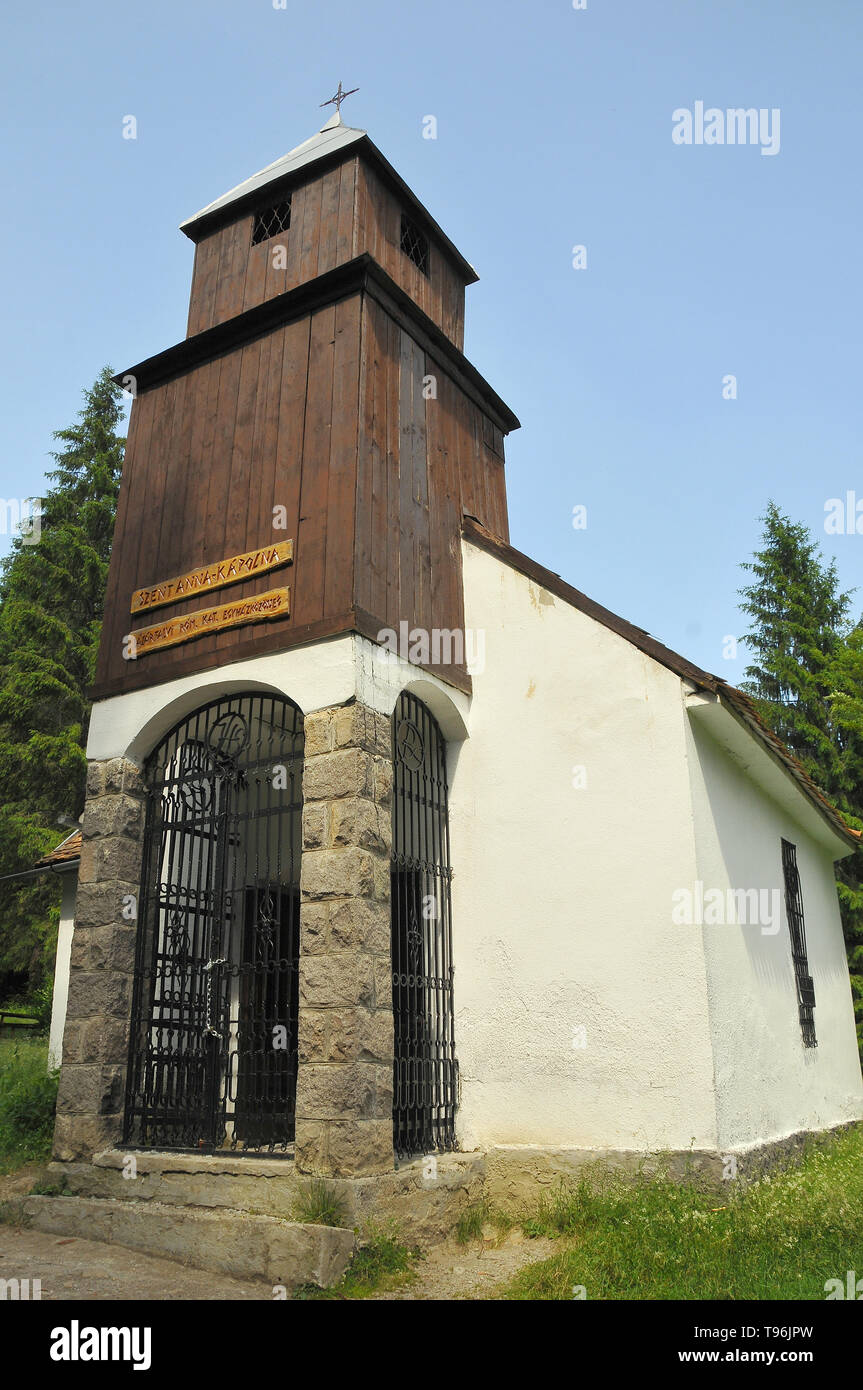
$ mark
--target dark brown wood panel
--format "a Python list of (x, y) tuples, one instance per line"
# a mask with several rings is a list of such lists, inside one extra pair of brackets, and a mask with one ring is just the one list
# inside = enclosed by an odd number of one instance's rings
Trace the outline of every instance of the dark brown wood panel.
[(215, 296), (219, 270), (223, 233), (219, 231), (211, 234), (202, 240), (196, 247), (191, 289), (187, 335), (191, 336), (210, 326), (213, 319)]
[[(144, 511), (133, 519), (138, 528), (140, 540), (137, 563), (142, 573), (161, 574), (161, 563), (170, 563), (171, 557), (167, 543), (176, 509), (170, 490), (171, 477), (174, 472), (171, 444), (178, 393), (184, 388), (185, 382), (181, 377), (167, 384), (161, 406), (156, 413), (150, 444), (149, 476), (146, 494), (143, 500)], [(167, 500), (155, 515), (151, 507), (154, 495)]]
[(294, 604), (294, 621), (296, 621), (296, 594), (298, 582), (302, 587), (303, 569), (297, 562), (299, 530), (300, 502), (305, 426), (305, 418), (311, 339), (311, 319), (307, 318), (285, 328), (282, 338), (282, 364), (275, 449), (272, 507), (284, 507), (285, 529), (273, 532), (276, 539), (293, 539), (295, 543), (295, 564), (288, 573)]
[(461, 550), (458, 540), (461, 518), (458, 483), (453, 444), (453, 387), (451, 382), (436, 371), (434, 362), (426, 358), (426, 374), (435, 376), (437, 392), (426, 401), (426, 412), (429, 466), (429, 506), (432, 523), (430, 529), (430, 607), (434, 614), (463, 614), (461, 571)]
[(354, 603), (354, 552), (353, 539), (356, 521), (357, 461), (359, 433), (359, 398), (361, 298), (355, 297), (339, 302), (335, 307), (332, 405), (327, 506), (324, 599), (324, 613), (342, 611)]
[[(262, 302), (267, 296), (268, 270), (284, 257), (279, 255), (279, 249), (283, 247), (287, 255), (283, 235), (249, 246), (248, 261), (243, 292), (243, 310), (249, 309)], [(274, 269), (274, 275), (279, 275), (278, 271)]]
[(358, 462), (356, 571), (355, 589), (358, 605), (370, 613), (384, 616), (387, 611), (387, 551), (389, 520), (387, 508), (387, 323), (381, 308), (373, 301), (366, 299), (362, 319), (360, 396), (360, 454)]
[[(257, 401), (260, 391), (266, 387), (266, 373), (261, 371), (262, 354), (268, 347), (268, 337), (245, 346), (241, 354), (241, 367), (225, 509), (222, 542), (217, 554), (224, 556), (243, 552), (251, 546), (263, 543), (257, 536), (250, 542), (248, 523), (252, 485), (252, 461), (251, 454)], [(222, 652), (233, 646), (233, 632), (226, 631), (211, 637), (217, 651)], [(239, 600), (255, 590), (256, 579), (237, 585), (234, 592)]]
[(335, 264), (342, 264), (357, 255), (356, 242), (356, 219), (358, 159), (351, 159), (341, 165), (338, 221), (336, 229), (336, 251)]
[[(449, 376), (372, 297), (366, 297), (363, 315), (361, 392), (355, 552), (356, 560), (355, 602), (373, 624), (398, 631), (402, 621), (419, 628), (464, 631), (460, 536), (463, 512), (477, 509), (494, 520), (497, 534), (505, 534), (506, 505), (501, 470), (488, 470), (475, 444), (481, 429), (481, 413)], [(436, 672), (460, 685), (464, 674), (442, 666)], [(436, 393), (423, 388), (429, 377), (435, 378)]]
[(185, 498), (188, 487), (192, 429), (198, 408), (197, 396), (201, 373), (197, 372), (180, 378), (176, 382), (171, 435), (165, 446), (166, 459), (165, 492), (169, 505), (161, 531), (159, 553), (155, 563), (155, 572), (168, 574), (162, 566), (170, 564), (175, 554), (186, 552), (190, 539), (190, 522), (185, 510)]
[(205, 553), (207, 504), (209, 488), (202, 486), (202, 480), (208, 478), (211, 465), (218, 401), (220, 360), (205, 365), (194, 374), (196, 380), (195, 415), (187, 459), (186, 480), (183, 513), (189, 530), (188, 553), (192, 570), (204, 564), (208, 558)]
[(102, 679), (109, 665), (121, 673), (126, 672), (122, 658), (122, 639), (129, 629), (129, 620), (117, 598), (119, 556), (131, 557), (130, 569), (137, 566), (137, 553), (141, 537), (140, 517), (147, 488), (147, 469), (145, 465), (149, 452), (149, 444), (155, 412), (153, 394), (146, 393), (135, 397), (131, 409), (114, 532), (111, 561), (106, 587), (104, 617), (96, 668), (96, 683)]
[(188, 334), (195, 334), (259, 304), (351, 259), (355, 254), (355, 202), (357, 163), (356, 157), (291, 191), (291, 227), (267, 240), (252, 246), (253, 216), (246, 216), (206, 236), (196, 249), (190, 305)]
[[(263, 321), (257, 334), (236, 335), (186, 357), (134, 401), (117, 522), (95, 695), (134, 689), (344, 631), (356, 630), (374, 638), (382, 627), (463, 630), (460, 535), (463, 515), (470, 512), (491, 534), (508, 539), (500, 428), (486, 417), (474, 380), (427, 323), (372, 279), (336, 285), (329, 303), (323, 294), (301, 302), (293, 322)], [(320, 277), (342, 255), (373, 246), (390, 274), (433, 316), (464, 298), (440, 262), (426, 281), (394, 244), (401, 212), (385, 188), (357, 179), (354, 161), (295, 191), (295, 219), (285, 240), (288, 268), (272, 278), (272, 244), (251, 248), (251, 215), (212, 235), (196, 255), (196, 283), (211, 301), (199, 300), (190, 328), (206, 314), (240, 314), (255, 299), (299, 276)], [(292, 612), (265, 625), (216, 632), (124, 663), (121, 639), (134, 625), (129, 609), (133, 590), (284, 538), (294, 540), (294, 563), (283, 575), (291, 590)], [(165, 619), (213, 604), (209, 592), (159, 610)], [(252, 597), (274, 584), (265, 573), (236, 585), (236, 597)], [(464, 671), (439, 667), (437, 673), (464, 689), (470, 686)], [(274, 531), (273, 507), (285, 507), (286, 527)]]
[(400, 328), (384, 314), (387, 346), (386, 377), (387, 405), (387, 597), (385, 625), (397, 629), (402, 605), (400, 598), (402, 577), (400, 568), (401, 528), (399, 521), (400, 481)]
[[(368, 251), (458, 347), (463, 347), (465, 289), (462, 276), (450, 257), (434, 239), (430, 241), (429, 276), (422, 273), (400, 249), (402, 203), (366, 162), (355, 156), (291, 189), (291, 228), (266, 241), (252, 246), (253, 214), (246, 214), (202, 239), (196, 250), (189, 310), (188, 335), (199, 333)], [(284, 245), (284, 266), (274, 264), (274, 250)]]
[(365, 162), (360, 162), (358, 170), (359, 191), (357, 219), (357, 252), (368, 251), (379, 263), (461, 350), (463, 345), (465, 286), (460, 274), (440, 246), (431, 237), (429, 245), (429, 276), (424, 275), (400, 248), (402, 206), (399, 200)]
[(316, 272), (321, 274), (334, 267), (337, 262), (341, 171), (338, 167), (325, 173), (321, 181), (321, 195), (318, 234), (318, 250)]
[(318, 621), (324, 616), (324, 568), (326, 552), (326, 520), (329, 483), (327, 464), (330, 454), (335, 316), (334, 306), (315, 313), (311, 318), (304, 435), (300, 487), (300, 505), (296, 549), (296, 564), (302, 558), (302, 582), (295, 596), (295, 618), (301, 624)]
[(251, 243), (253, 218), (248, 215), (225, 229), (221, 251), (218, 280), (216, 285), (214, 322), (223, 321), (241, 312), (243, 307), (244, 289)]
[[(96, 683), (129, 689), (167, 679), (190, 661), (189, 652), (179, 645), (129, 664), (122, 661), (122, 636), (145, 621), (129, 617), (130, 596), (135, 588), (276, 539), (294, 538), (295, 530), (275, 534), (271, 525), (281, 402), (285, 402), (289, 419), (303, 418), (308, 351), (308, 325), (295, 324), (142, 395), (136, 399), (109, 578), (104, 637)], [(249, 632), (212, 634), (195, 641), (193, 659), (199, 669), (236, 659)], [(293, 398), (286, 401), (280, 388), (286, 339), (301, 340), (305, 331), (305, 343), (295, 376)], [(159, 614), (166, 618), (207, 606), (213, 599), (205, 594), (164, 608)], [(273, 579), (264, 574), (235, 587), (238, 596), (261, 592)]]

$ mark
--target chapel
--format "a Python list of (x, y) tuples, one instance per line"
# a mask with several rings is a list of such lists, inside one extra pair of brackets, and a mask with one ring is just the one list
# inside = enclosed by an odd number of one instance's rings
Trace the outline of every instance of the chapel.
[[(339, 109), (315, 135), (181, 224), (195, 249), (186, 337), (117, 376), (133, 397), (89, 736), (87, 793), (74, 924), (70, 912), (53, 1028), (63, 1048), (54, 1155), (78, 1196), (187, 1201), (239, 1209), (254, 1178), (268, 1181), (254, 1209), (281, 1212), (278, 1184), (310, 1177), (389, 1183), (405, 1205), (485, 1183), (506, 1194), (600, 1154), (633, 1161), (659, 1151), (718, 1165), (863, 1116), (863, 1090), (833, 868), (858, 839), (760, 719), (746, 696), (612, 613), (509, 544), (504, 442), (520, 421), (464, 353), (465, 292), (477, 272), (365, 132), (344, 124)], [(131, 1155), (139, 1183), (120, 1180)]]

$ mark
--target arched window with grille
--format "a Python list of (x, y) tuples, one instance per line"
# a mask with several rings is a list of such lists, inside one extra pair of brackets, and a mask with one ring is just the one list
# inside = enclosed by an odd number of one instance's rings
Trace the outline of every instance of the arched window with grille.
[(412, 693), (401, 693), (392, 720), (394, 777), (391, 895), (393, 994), (395, 1045), (394, 1076), (394, 1148), (399, 1155), (454, 1149), (458, 1075), (454, 1044), (450, 864), (446, 746), (436, 719)]
[(281, 696), (256, 693), (218, 698), (179, 723), (160, 743), (145, 763), (146, 814), (123, 1141), (129, 1146), (282, 1153), (294, 1139), (297, 1054), (299, 908), (304, 720), (298, 708)]

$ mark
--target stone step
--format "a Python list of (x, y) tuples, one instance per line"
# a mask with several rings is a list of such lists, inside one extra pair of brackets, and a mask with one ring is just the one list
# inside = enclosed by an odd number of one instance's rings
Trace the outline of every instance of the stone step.
[(289, 1290), (308, 1282), (325, 1288), (339, 1281), (346, 1269), (356, 1246), (354, 1232), (341, 1228), (293, 1222), (231, 1209), (190, 1208), (156, 1202), (70, 1196), (33, 1196), (8, 1202), (6, 1219), (21, 1220), (21, 1224), (42, 1232), (106, 1242), (240, 1279), (260, 1279)]
[(292, 1220), (300, 1184), (293, 1163), (277, 1160), (246, 1160), (218, 1159), (210, 1156), (143, 1153), (134, 1155), (134, 1169), (130, 1169), (129, 1155), (108, 1151), (95, 1157), (94, 1163), (51, 1163), (48, 1172), (64, 1181), (69, 1194), (95, 1198), (113, 1198), (121, 1201), (152, 1202), (195, 1208), (229, 1209), (288, 1220)]
[[(297, 1201), (315, 1179), (297, 1172), (293, 1162), (277, 1159), (139, 1151), (107, 1150), (96, 1155), (92, 1163), (76, 1162), (51, 1163), (49, 1170), (73, 1195), (149, 1205), (155, 1203), (191, 1209), (227, 1209), (291, 1221), (295, 1218)], [(368, 1222), (395, 1220), (404, 1240), (426, 1244), (450, 1235), (465, 1208), (482, 1200), (486, 1157), (476, 1154), (449, 1153), (405, 1162), (393, 1173), (350, 1179), (326, 1178), (326, 1186), (341, 1203), (343, 1225), (363, 1229)]]

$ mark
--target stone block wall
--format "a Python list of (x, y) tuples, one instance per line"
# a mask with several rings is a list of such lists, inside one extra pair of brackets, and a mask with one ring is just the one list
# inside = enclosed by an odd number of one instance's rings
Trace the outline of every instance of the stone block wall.
[(299, 1058), (297, 1100), (296, 1163), (299, 1171), (338, 1177), (392, 1171), (393, 1023), (390, 927), (390, 875), (392, 772), (390, 723), (385, 717), (358, 703), (313, 712), (305, 718), (305, 746), (299, 1002)]
[(87, 1158), (119, 1138), (122, 1122), (137, 923), (129, 914), (129, 901), (138, 899), (145, 810), (139, 768), (127, 759), (114, 759), (89, 765), (74, 930), (71, 946), (69, 989), (54, 1143), (55, 1156), (61, 1160)]

